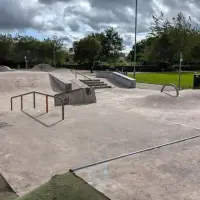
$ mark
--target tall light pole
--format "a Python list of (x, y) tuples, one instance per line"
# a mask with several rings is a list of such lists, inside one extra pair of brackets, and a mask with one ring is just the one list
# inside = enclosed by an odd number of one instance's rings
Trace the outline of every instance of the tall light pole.
[(183, 59), (183, 55), (181, 51), (180, 53), (180, 57), (179, 70), (179, 76), (178, 85), (178, 89), (181, 90), (181, 70)]
[(29, 65), (29, 58), (30, 50), (27, 50), (27, 55), (28, 53), (27, 58), (27, 69)]
[(135, 44), (134, 49), (134, 78), (136, 78), (136, 69), (137, 55), (137, 46), (136, 48), (137, 40), (137, 22), (138, 8), (138, 0), (135, 0), (135, 42), (134, 46)]
[(54, 61), (54, 68), (56, 65), (56, 61), (55, 54), (55, 50), (53, 51)]

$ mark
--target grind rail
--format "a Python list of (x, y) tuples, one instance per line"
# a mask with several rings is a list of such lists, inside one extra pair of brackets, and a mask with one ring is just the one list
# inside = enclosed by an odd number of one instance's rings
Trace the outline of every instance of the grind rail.
[(92, 79), (83, 74), (79, 72), (75, 71), (75, 79), (77, 79), (77, 76), (80, 75), (87, 79), (87, 80), (91, 80)]
[(179, 91), (175, 84), (170, 83), (168, 84), (164, 84), (161, 89), (161, 92), (163, 92), (165, 87), (167, 86), (171, 86), (175, 88), (176, 92), (176, 97), (180, 96), (179, 95)]
[(36, 94), (43, 95), (41, 96), (46, 96), (46, 112), (47, 114), (49, 110), (49, 106), (48, 99), (49, 97), (54, 98), (60, 99), (62, 103), (62, 120), (64, 120), (64, 99), (62, 97), (58, 97), (51, 95), (39, 92), (32, 91), (32, 92), (25, 93), (15, 96), (11, 97), (11, 110), (13, 110), (13, 99), (18, 98), (20, 97), (21, 101), (21, 110), (23, 110), (23, 96), (27, 96), (28, 95), (33, 94), (33, 107), (35, 110), (36, 106)]

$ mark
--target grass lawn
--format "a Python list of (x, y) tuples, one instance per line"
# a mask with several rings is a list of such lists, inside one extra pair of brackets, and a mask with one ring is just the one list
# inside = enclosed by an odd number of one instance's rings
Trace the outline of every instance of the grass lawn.
[[(178, 86), (178, 72), (171, 72), (169, 73), (137, 73), (136, 76), (136, 81), (140, 83), (161, 84), (162, 86), (163, 84), (172, 83)], [(194, 73), (188, 72), (182, 72), (181, 75), (181, 88), (184, 89), (193, 88), (193, 79)], [(133, 75), (132, 74), (128, 74), (129, 77), (133, 77)]]
[(18, 198), (15, 200), (109, 200), (109, 198), (108, 198), (88, 184), (85, 181), (74, 174), (70, 172), (67, 173), (62, 175), (57, 175), (51, 178), (51, 180), (32, 191), (24, 196)]

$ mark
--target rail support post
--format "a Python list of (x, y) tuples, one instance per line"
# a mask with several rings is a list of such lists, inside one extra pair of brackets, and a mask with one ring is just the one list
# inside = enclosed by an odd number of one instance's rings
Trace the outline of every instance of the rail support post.
[(64, 100), (62, 98), (62, 120), (64, 120)]
[(46, 94), (46, 113), (48, 113), (48, 96)]
[(35, 92), (33, 92), (33, 106), (34, 110), (36, 107), (35, 94)]
[(21, 110), (23, 110), (23, 96), (21, 94)]
[(13, 98), (11, 98), (11, 112), (13, 109)]

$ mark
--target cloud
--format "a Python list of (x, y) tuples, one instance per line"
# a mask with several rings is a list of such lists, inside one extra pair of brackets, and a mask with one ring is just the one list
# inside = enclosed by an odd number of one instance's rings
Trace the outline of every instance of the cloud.
[[(67, 44), (71, 44), (74, 40), (82, 37), (92, 32), (95, 32), (103, 30), (111, 26), (115, 28), (120, 34), (124, 38), (124, 42), (128, 48), (133, 43), (134, 31), (134, 20), (135, 10), (134, 0), (27, 0), (0, 0), (0, 31), (14, 32), (23, 30), (32, 29), (36, 31), (44, 37), (47, 36), (56, 35), (63, 38)], [(180, 11), (187, 16), (191, 16), (195, 23), (199, 23), (200, 19), (200, 1), (198, 0), (138, 0), (138, 38), (140, 39), (141, 34), (143, 39), (145, 35), (149, 30), (149, 26), (152, 19), (152, 15), (160, 13), (161, 11), (170, 19)]]
[(30, 7), (32, 8), (27, 7), (23, 7), (23, 1), (15, 0), (1, 0), (0, 3), (0, 29), (20, 29), (33, 27), (36, 28), (40, 28), (40, 24), (35, 23), (34, 18), (34, 17), (37, 12), (36, 7)]
[(39, 0), (40, 3), (47, 4), (53, 4), (59, 2), (67, 3), (73, 1), (71, 0)]

